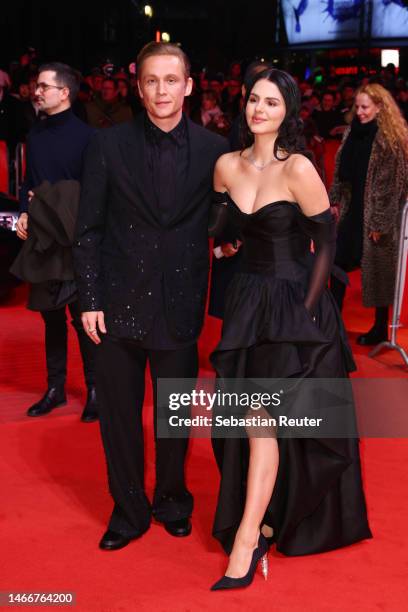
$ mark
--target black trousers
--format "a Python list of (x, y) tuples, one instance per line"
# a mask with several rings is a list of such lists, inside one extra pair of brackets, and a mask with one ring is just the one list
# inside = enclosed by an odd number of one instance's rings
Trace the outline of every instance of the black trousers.
[(188, 439), (173, 439), (157, 438), (155, 429), (156, 471), (156, 484), (152, 506), (146, 496), (144, 484), (144, 450), (142, 416), (145, 386), (145, 373), (147, 361), (149, 361), (154, 393), (154, 416), (156, 424), (157, 402), (157, 378), (196, 378), (198, 371), (198, 353), (196, 344), (174, 350), (156, 350), (142, 348), (135, 343), (106, 336), (98, 348), (97, 359), (97, 388), (100, 424), (108, 471), (109, 487), (115, 504), (108, 528), (127, 537), (135, 537), (148, 529), (152, 514), (159, 521), (165, 522), (190, 517), (193, 507), (193, 497), (186, 487), (184, 469)]
[[(54, 387), (56, 386), (63, 387), (66, 381), (67, 365), (67, 327), (66, 306), (62, 308), (48, 311), (42, 311), (41, 314), (45, 324), (45, 343), (48, 387)], [(95, 361), (96, 347), (88, 337), (83, 329), (81, 318), (81, 314), (77, 301), (68, 305), (69, 311), (72, 318), (71, 322), (77, 333), (82, 360), (86, 384), (88, 388), (95, 386)]]

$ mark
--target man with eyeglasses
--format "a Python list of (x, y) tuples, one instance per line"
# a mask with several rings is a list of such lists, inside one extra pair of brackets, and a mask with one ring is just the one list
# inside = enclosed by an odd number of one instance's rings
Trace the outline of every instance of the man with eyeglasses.
[[(20, 239), (27, 240), (29, 230), (29, 203), (33, 190), (46, 180), (52, 184), (69, 179), (81, 181), (83, 155), (94, 130), (74, 115), (71, 106), (79, 90), (80, 78), (78, 73), (67, 65), (55, 62), (40, 66), (36, 89), (36, 100), (40, 111), (45, 112), (46, 118), (32, 126), (27, 139), (27, 162), (26, 177), (20, 193), (20, 215), (17, 225), (17, 234)], [(30, 287), (28, 308), (40, 312), (45, 324), (45, 346), (48, 381), (48, 387), (43, 397), (28, 409), (27, 415), (33, 417), (45, 415), (55, 408), (66, 403), (65, 382), (66, 377), (67, 345), (66, 305), (68, 306), (73, 326), (77, 332), (88, 393), (85, 407), (81, 417), (84, 422), (94, 421), (98, 419), (94, 377), (94, 361), (95, 347), (83, 330), (78, 304), (75, 293), (66, 291), (66, 298), (55, 300), (55, 295), (64, 295), (64, 282), (48, 281), (40, 283), (33, 283)]]

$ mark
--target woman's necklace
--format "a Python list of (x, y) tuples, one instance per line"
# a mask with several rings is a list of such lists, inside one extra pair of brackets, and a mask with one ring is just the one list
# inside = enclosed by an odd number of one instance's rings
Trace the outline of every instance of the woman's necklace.
[(255, 160), (253, 152), (251, 152), (248, 156), (243, 159), (245, 159), (259, 171), (263, 170), (274, 161), (277, 159), (274, 157), (266, 163), (262, 164), (257, 163)]

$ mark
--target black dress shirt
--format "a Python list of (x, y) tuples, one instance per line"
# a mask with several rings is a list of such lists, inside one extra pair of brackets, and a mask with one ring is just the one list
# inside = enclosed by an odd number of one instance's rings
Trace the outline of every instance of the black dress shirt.
[(149, 180), (155, 203), (159, 211), (163, 225), (168, 222), (179, 198), (182, 194), (183, 187), (186, 181), (189, 158), (189, 151), (186, 126), (184, 116), (175, 128), (169, 132), (165, 132), (150, 121), (146, 114), (145, 126), (147, 159)]
[[(184, 116), (176, 127), (169, 132), (165, 132), (150, 121), (147, 115), (145, 115), (145, 128), (148, 189), (152, 196), (153, 205), (156, 206), (163, 224), (166, 225), (170, 219), (180, 197), (182, 197), (187, 177), (189, 161), (189, 147), (186, 124)], [(183, 342), (172, 337), (169, 331), (165, 316), (163, 288), (162, 286), (162, 303), (156, 315), (154, 324), (142, 343), (143, 348), (162, 350), (172, 350), (189, 345), (193, 342)]]

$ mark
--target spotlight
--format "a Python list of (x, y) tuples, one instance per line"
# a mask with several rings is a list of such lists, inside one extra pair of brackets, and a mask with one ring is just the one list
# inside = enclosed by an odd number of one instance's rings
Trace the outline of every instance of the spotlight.
[(152, 18), (153, 16), (153, 9), (151, 5), (144, 5), (143, 10), (144, 15), (149, 18)]
[(168, 43), (170, 42), (170, 34), (166, 32), (162, 32), (161, 37), (162, 41)]
[(397, 49), (382, 49), (381, 52), (381, 66), (384, 67), (388, 65), (389, 63), (393, 63), (397, 69), (398, 67), (399, 69), (399, 50)]

